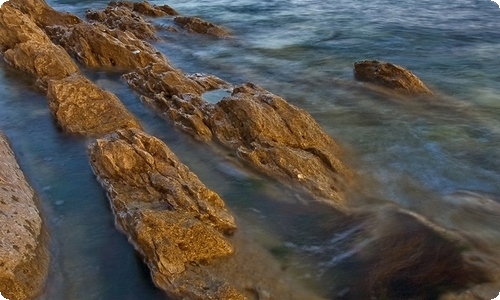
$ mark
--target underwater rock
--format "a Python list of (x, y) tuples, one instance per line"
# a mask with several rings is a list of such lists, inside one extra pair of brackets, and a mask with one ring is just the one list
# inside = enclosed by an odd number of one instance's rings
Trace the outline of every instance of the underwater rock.
[(49, 259), (48, 242), (48, 234), (43, 222), (35, 193), (26, 180), (16, 161), (14, 154), (9, 145), (6, 136), (0, 132), (0, 178), (0, 293), (9, 300), (20, 300), (33, 299), (42, 292), (48, 272)]
[(155, 40), (160, 39), (156, 36), (154, 28), (139, 15), (124, 6), (111, 7), (107, 6), (103, 11), (93, 11), (91, 10), (87, 11), (85, 15), (87, 19), (101, 23), (111, 29), (119, 29), (123, 31), (128, 31), (134, 34), (137, 38), (144, 39)]
[(144, 15), (153, 17), (168, 16), (174, 16), (178, 14), (174, 9), (167, 5), (152, 5), (146, 1), (141, 2), (121, 1), (112, 1), (107, 4), (111, 7), (125, 7), (129, 9), (137, 12)]
[(388, 88), (400, 93), (412, 95), (433, 95), (432, 91), (426, 87), (424, 83), (415, 75), (403, 67), (389, 63), (373, 60), (366, 60), (364, 61), (355, 62), (354, 67), (354, 75), (357, 80), (371, 83)]
[(4, 57), (6, 62), (15, 67), (38, 77), (45, 83), (50, 79), (62, 79), (75, 73), (79, 73), (79, 69), (71, 58), (63, 48), (55, 45), (49, 40), (48, 42), (42, 43), (35, 41), (30, 41), (18, 44), (5, 52)]
[(0, 9), (0, 48), (2, 52), (8, 49), (13, 48), (16, 44), (31, 41), (31, 42), (50, 43), (50, 40), (46, 34), (26, 15), (19, 10), (13, 7), (9, 1), (3, 4)]
[(51, 111), (64, 131), (71, 133), (76, 133), (91, 136), (105, 134), (121, 128), (141, 128), (140, 124), (126, 109), (117, 97), (113, 94), (100, 88), (92, 82), (79, 74), (75, 74), (60, 80), (49, 80), (47, 94), (49, 101), (49, 106)]
[(96, 24), (80, 23), (69, 27), (59, 26), (50, 26), (46, 28), (46, 32), (55, 43), (60, 45), (80, 62), (86, 66), (91, 67), (111, 67), (127, 69), (132, 69), (145, 66), (152, 62), (167, 62), (166, 58), (149, 44), (138, 39), (133, 34), (116, 29), (112, 30), (101, 24)]
[(218, 195), (204, 186), (195, 174), (188, 169), (163, 142), (136, 129), (118, 131), (98, 140), (88, 148), (91, 164), (100, 181), (108, 193), (118, 226), (124, 231), (150, 267), (155, 284), (164, 290), (173, 297), (195, 299), (234, 299), (245, 299), (224, 281), (205, 273), (201, 265), (207, 265), (220, 258), (232, 255), (235, 251), (225, 236), (233, 233), (236, 229), (234, 218), (227, 210), (223, 201)]
[(182, 26), (182, 28), (190, 32), (210, 35), (221, 38), (226, 38), (230, 37), (230, 33), (225, 29), (220, 26), (214, 24), (196, 17), (190, 17), (180, 16), (174, 18), (174, 21)]

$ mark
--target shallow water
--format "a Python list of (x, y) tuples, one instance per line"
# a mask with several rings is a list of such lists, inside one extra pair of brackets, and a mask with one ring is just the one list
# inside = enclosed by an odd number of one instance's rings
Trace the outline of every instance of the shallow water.
[[(188, 36), (159, 31), (163, 41), (154, 43), (174, 65), (187, 73), (206, 72), (236, 84), (251, 80), (309, 112), (328, 133), (346, 149), (346, 160), (359, 174), (361, 183), (350, 199), (353, 208), (377, 212), (390, 204), (425, 217), (434, 224), (472, 237), (489, 251), (485, 259), (497, 260), (500, 255), (500, 82), (500, 8), (489, 0), (401, 1), (390, 0), (360, 1), (275, 0), (262, 2), (245, 0), (185, 1), (169, 4), (183, 15), (195, 15), (230, 28), (234, 39), (218, 40), (196, 35)], [(40, 195), (53, 238), (54, 260), (53, 277), (45, 299), (165, 299), (164, 295), (154, 288), (145, 269), (124, 236), (115, 230), (107, 200), (90, 169), (85, 151), (87, 140), (61, 133), (56, 127), (43, 94), (35, 89), (32, 79), (2, 63), (0, 70), (0, 127), (10, 138), (21, 165)], [(87, 71), (97, 84), (114, 92), (141, 121), (148, 132), (161, 138), (207, 185), (221, 195), (249, 232), (299, 279), (325, 297), (341, 297), (348, 292), (350, 282), (365, 275), (358, 258), (379, 233), (373, 222), (362, 219), (351, 220), (320, 204), (303, 205), (300, 197), (237, 164), (232, 154), (220, 152), (216, 157), (208, 146), (195, 142), (149, 110), (116, 74)], [(361, 59), (381, 59), (405, 66), (417, 75), (438, 94), (433, 101), (418, 101), (365, 89), (352, 80), (352, 64)], [(54, 1), (47, 1), (57, 9), (83, 15), (86, 9), (103, 9), (108, 1)], [(152, 20), (157, 25), (169, 25), (169, 18)], [(210, 102), (217, 102), (217, 95), (211, 95)]]

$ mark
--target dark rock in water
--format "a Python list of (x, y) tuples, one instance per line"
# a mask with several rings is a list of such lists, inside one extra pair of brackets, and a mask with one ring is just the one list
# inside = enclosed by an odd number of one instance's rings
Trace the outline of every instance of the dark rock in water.
[(52, 25), (62, 25), (66, 26), (83, 22), (81, 19), (74, 15), (67, 13), (57, 11), (52, 8), (43, 0), (8, 0), (10, 4), (29, 16), (39, 27), (43, 29), (47, 26)]
[(248, 83), (235, 88), (231, 96), (223, 99), (210, 110), (206, 110), (206, 122), (211, 129), (216, 140), (226, 146), (237, 151), (239, 157), (247, 161), (254, 167), (268, 175), (288, 185), (301, 188), (317, 197), (327, 199), (339, 205), (345, 204), (343, 190), (347, 181), (352, 175), (351, 171), (339, 159), (341, 151), (337, 144), (326, 134), (308, 113), (290, 104), (283, 99), (253, 84)]
[(230, 33), (222, 27), (201, 19), (196, 17), (188, 17), (180, 16), (174, 18), (174, 21), (182, 26), (186, 30), (190, 32), (210, 35), (215, 36), (221, 38), (226, 38), (230, 37)]
[(406, 69), (400, 66), (375, 60), (370, 61), (369, 60), (356, 62), (354, 65), (354, 75), (357, 80), (371, 83), (385, 87), (404, 94), (417, 95), (429, 95), (433, 94), (418, 77)]
[(125, 7), (132, 10), (144, 15), (153, 17), (168, 16), (174, 16), (178, 14), (174, 9), (167, 5), (152, 5), (146, 1), (140, 2), (120, 1), (114, 2), (116, 1), (112, 1), (107, 4), (111, 7)]
[(30, 41), (18, 44), (13, 48), (6, 51), (4, 55), (5, 61), (11, 65), (22, 70), (38, 77), (45, 83), (51, 79), (62, 79), (75, 73), (79, 73), (79, 69), (68, 54), (62, 47), (54, 45), (51, 41), (43, 43), (35, 41)]
[(155, 40), (160, 39), (156, 36), (154, 28), (139, 15), (131, 10), (123, 6), (116, 7), (108, 7), (101, 11), (87, 11), (85, 15), (87, 19), (101, 23), (111, 29), (118, 29), (131, 32), (137, 37), (141, 39), (146, 39)]
[(111, 132), (121, 128), (140, 128), (141, 126), (137, 121), (126, 109), (115, 95), (102, 89), (81, 75), (76, 74), (60, 80), (49, 80), (47, 95), (50, 101), (49, 105), (53, 114), (62, 128), (67, 132), (88, 135), (99, 135)]
[(10, 1), (3, 4), (0, 9), (0, 48), (2, 52), (8, 49), (13, 48), (16, 44), (31, 41), (31, 42), (50, 43), (50, 39), (48, 37), (29, 17), (11, 5)]
[(69, 27), (57, 26), (51, 26), (46, 28), (47, 33), (55, 43), (60, 45), (64, 48), (80, 62), (89, 67), (114, 67), (118, 68), (131, 69), (145, 66), (152, 62), (165, 62), (166, 58), (147, 43), (138, 39), (132, 34), (115, 29), (111, 30), (100, 24), (95, 24), (81, 23)]
[(232, 299), (225, 294), (235, 295), (235, 299), (245, 299), (241, 295), (223, 281), (219, 281), (209, 278), (199, 278), (197, 268), (191, 269), (190, 265), (210, 264), (213, 260), (233, 254), (234, 248), (223, 235), (236, 231), (236, 225), (233, 217), (226, 209), (223, 201), (218, 195), (204, 186), (200, 181), (161, 141), (138, 130), (121, 130), (98, 141), (89, 148), (90, 158), (93, 169), (108, 192), (118, 225), (129, 236), (130, 240), (141, 253), (151, 270), (155, 283), (174, 297), (185, 297), (185, 290), (191, 290), (190, 299), (203, 299), (205, 293), (215, 299)]
[(33, 190), (27, 182), (15, 159), (14, 154), (9, 145), (6, 136), (0, 132), (0, 189), (0, 293), (9, 300), (18, 300), (35, 299), (43, 290), (47, 276), (49, 263), (48, 237), (37, 202), (37, 198)]

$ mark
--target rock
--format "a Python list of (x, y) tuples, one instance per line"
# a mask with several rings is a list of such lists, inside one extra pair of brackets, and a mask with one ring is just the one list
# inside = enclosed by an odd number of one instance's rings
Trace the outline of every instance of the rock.
[(55, 45), (49, 41), (48, 42), (42, 43), (35, 41), (30, 41), (18, 44), (13, 48), (6, 51), (4, 55), (5, 61), (11, 65), (22, 70), (38, 77), (45, 83), (50, 79), (62, 79), (66, 77), (79, 72), (78, 68), (71, 58), (62, 47)]
[(99, 22), (111, 29), (119, 29), (123, 31), (128, 31), (134, 34), (137, 38), (144, 39), (156, 40), (160, 39), (156, 36), (154, 28), (148, 23), (138, 14), (123, 6), (119, 6), (117, 7), (108, 7), (102, 11), (92, 11), (90, 10), (86, 12), (86, 18), (93, 21)]
[(0, 162), (2, 166), (0, 171), (0, 290), (3, 296), (11, 300), (18, 300), (33, 299), (42, 292), (48, 272), (49, 259), (48, 244), (48, 234), (43, 222), (35, 193), (26, 180), (16, 161), (13, 153), (4, 134), (0, 132)]
[(188, 17), (180, 16), (174, 18), (174, 21), (182, 26), (186, 30), (190, 32), (210, 35), (221, 38), (227, 38), (231, 36), (229, 32), (225, 29), (220, 26), (214, 24), (196, 17)]
[(230, 84), (214, 76), (198, 74), (187, 76), (167, 64), (152, 64), (146, 67), (124, 75), (123, 77), (129, 85), (144, 95), (141, 99), (147, 104), (164, 113), (176, 124), (185, 131), (189, 133), (198, 140), (207, 141), (211, 140), (212, 136), (211, 130), (207, 126), (204, 121), (204, 115), (202, 110), (206, 103), (201, 98), (201, 94), (208, 90), (223, 88), (229, 88)]
[(166, 16), (174, 16), (178, 14), (174, 9), (167, 5), (162, 5), (160, 6), (156, 5), (152, 5), (146, 1), (140, 2), (120, 1), (114, 2), (116, 1), (112, 1), (107, 4), (111, 7), (125, 7), (132, 10), (144, 15), (153, 17)]
[(116, 96), (109, 92), (103, 90), (89, 80), (78, 74), (75, 74), (66, 78), (59, 80), (49, 80), (48, 85), (47, 97), (48, 95), (50, 109), (64, 131), (71, 133), (76, 133), (86, 135), (101, 135), (122, 128), (140, 128), (138, 121), (129, 113)]
[(420, 79), (408, 70), (400, 66), (389, 63), (382, 62), (375, 60), (370, 61), (359, 61), (354, 64), (354, 75), (357, 80), (361, 81), (368, 82), (388, 88), (400, 93), (412, 95), (433, 95), (432, 91), (426, 87)]
[(116, 29), (111, 30), (100, 24), (95, 24), (81, 23), (69, 27), (59, 26), (50, 26), (46, 28), (47, 33), (55, 43), (60, 45), (80, 62), (86, 66), (91, 67), (111, 67), (129, 69), (146, 66), (152, 62), (159, 62), (166, 63), (166, 58), (149, 44), (136, 38), (133, 34)]
[(205, 121), (211, 129), (216, 140), (226, 146), (237, 151), (238, 156), (262, 172), (290, 186), (300, 187), (316, 197), (327, 199), (343, 206), (344, 202), (343, 190), (346, 182), (352, 175), (351, 171), (338, 158), (341, 154), (340, 148), (320, 127), (308, 113), (288, 103), (283, 99), (253, 84), (248, 83), (234, 89), (232, 95), (223, 99), (214, 106), (212, 110), (206, 112)]
[(0, 41), (1, 51), (4, 51), (8, 49), (13, 48), (16, 44), (31, 41), (31, 42), (50, 43), (50, 40), (46, 34), (26, 15), (19, 10), (13, 7), (9, 1), (0, 6)]
[(76, 24), (83, 22), (81, 19), (74, 15), (67, 13), (57, 11), (52, 8), (43, 0), (8, 0), (10, 4), (29, 16), (39, 27), (43, 29), (47, 26), (52, 25), (61, 25), (66, 26)]
[(238, 299), (245, 299), (223, 280), (217, 280), (215, 276), (206, 276), (201, 265), (207, 265), (220, 258), (232, 255), (234, 250), (224, 235), (233, 233), (236, 229), (234, 218), (226, 209), (223, 201), (218, 195), (204, 186), (197, 177), (184, 165), (178, 159), (163, 142), (138, 130), (120, 130), (97, 141), (88, 148), (92, 167), (107, 191), (119, 226), (129, 237), (129, 239), (143, 256), (151, 271), (156, 285), (163, 289), (173, 298), (185, 298), (188, 292), (188, 299), (233, 299), (224, 295), (228, 293)]

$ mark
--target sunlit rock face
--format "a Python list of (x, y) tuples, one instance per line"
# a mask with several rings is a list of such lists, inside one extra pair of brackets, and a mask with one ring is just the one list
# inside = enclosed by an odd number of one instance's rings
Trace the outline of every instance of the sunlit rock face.
[(416, 76), (408, 70), (400, 66), (375, 60), (367, 60), (354, 63), (354, 75), (357, 80), (371, 83), (390, 89), (403, 94), (414, 95), (433, 95), (432, 91)]
[(38, 206), (36, 197), (33, 190), (27, 182), (15, 159), (14, 154), (9, 145), (6, 136), (0, 131), (0, 238), (0, 290), (3, 296), (11, 300), (18, 300), (33, 299), (42, 292), (48, 272), (49, 259), (48, 246), (48, 236)]

